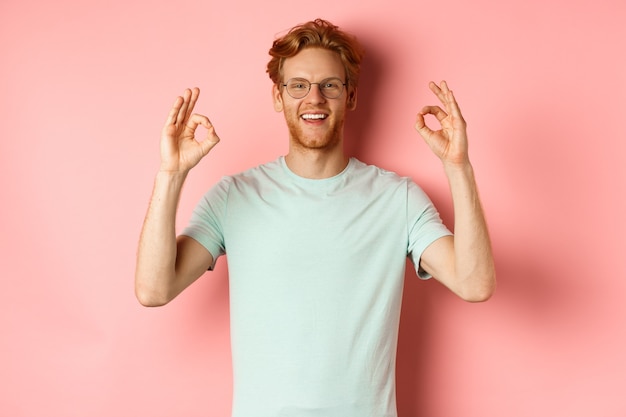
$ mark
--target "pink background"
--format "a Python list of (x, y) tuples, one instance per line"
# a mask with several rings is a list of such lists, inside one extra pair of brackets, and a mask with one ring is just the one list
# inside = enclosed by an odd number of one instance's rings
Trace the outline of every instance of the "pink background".
[(464, 304), (434, 282), (419, 282), (412, 273), (407, 275), (398, 360), (398, 402), (401, 417), (626, 416), (626, 271), (625, 254), (626, 58), (626, 6), (622, 0), (432, 1), (369, 0), (325, 1), (298, 4), (286, 1), (60, 1), (4, 0), (0, 4), (0, 166), (1, 214), (0, 416), (229, 416), (231, 395), (226, 262), (163, 309), (142, 309), (133, 296), (133, 279), (136, 244), (158, 163), (159, 132), (174, 97), (189, 85), (203, 89), (197, 110), (211, 117), (223, 141), (191, 174), (181, 202), (179, 224), (183, 226), (200, 195), (220, 177), (275, 158), (287, 150), (283, 117), (272, 110), (270, 82), (264, 71), (272, 39), (293, 25), (317, 17), (327, 18), (358, 35), (368, 49), (357, 112), (352, 113), (348, 133), (359, 137), (349, 145), (357, 157), (413, 177), (434, 199), (446, 220), (451, 221), (451, 205), (442, 168), (413, 129), (415, 112), (433, 101), (426, 82), (448, 79), (469, 123), (471, 153), (493, 237), (499, 281), (497, 293), (487, 304)]

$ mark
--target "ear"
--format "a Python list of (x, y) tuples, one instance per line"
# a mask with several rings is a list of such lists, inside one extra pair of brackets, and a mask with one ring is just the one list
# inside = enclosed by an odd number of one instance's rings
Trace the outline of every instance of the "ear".
[(282, 112), (284, 107), (283, 104), (283, 99), (282, 95), (281, 90), (278, 85), (279, 84), (274, 84), (272, 88), (272, 93), (274, 106), (274, 110), (277, 112)]
[(357, 89), (355, 88), (351, 88), (348, 93), (347, 104), (346, 108), (349, 110), (354, 110), (356, 109), (357, 101)]

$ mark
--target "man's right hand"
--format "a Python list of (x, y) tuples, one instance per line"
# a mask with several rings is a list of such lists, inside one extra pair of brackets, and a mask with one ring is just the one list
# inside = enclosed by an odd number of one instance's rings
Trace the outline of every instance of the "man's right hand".
[[(161, 171), (186, 173), (198, 163), (220, 140), (213, 126), (207, 117), (199, 114), (194, 114), (193, 110), (200, 93), (198, 88), (186, 89), (182, 97), (177, 97), (162, 130), (161, 143)], [(203, 140), (197, 140), (195, 136), (196, 129), (201, 125), (207, 129), (207, 137)]]

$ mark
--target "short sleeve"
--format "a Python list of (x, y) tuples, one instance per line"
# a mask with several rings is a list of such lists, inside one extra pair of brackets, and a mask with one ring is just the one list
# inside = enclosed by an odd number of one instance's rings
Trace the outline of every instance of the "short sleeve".
[(210, 269), (212, 270), (218, 257), (223, 256), (226, 252), (224, 234), (224, 224), (228, 200), (228, 194), (231, 182), (229, 177), (225, 177), (208, 191), (197, 204), (192, 214), (188, 224), (184, 229), (181, 234), (192, 238), (197, 241), (209, 251), (213, 257), (214, 261)]
[(407, 211), (408, 233), (408, 256), (414, 266), (419, 278), (424, 279), (428, 279), (432, 277), (420, 267), (420, 261), (422, 254), (426, 248), (436, 240), (442, 237), (452, 235), (449, 229), (444, 225), (438, 212), (430, 199), (422, 189), (413, 182), (409, 181), (407, 187)]

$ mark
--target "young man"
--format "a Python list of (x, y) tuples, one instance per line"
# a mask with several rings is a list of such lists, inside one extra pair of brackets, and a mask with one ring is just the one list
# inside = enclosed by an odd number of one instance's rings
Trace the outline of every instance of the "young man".
[[(234, 386), (233, 417), (310, 416), (368, 417), (395, 416), (395, 360), (402, 288), (407, 255), (412, 261), (420, 278), (434, 277), (466, 301), (488, 300), (496, 283), (489, 238), (468, 156), (465, 124), (455, 98), (445, 82), (429, 86), (444, 106), (427, 106), (417, 115), (416, 128), (442, 162), (450, 185), (455, 213), (455, 235), (446, 230), (428, 197), (410, 180), (346, 156), (343, 151), (343, 129), (346, 112), (356, 107), (361, 48), (354, 38), (326, 21), (318, 20), (296, 27), (273, 44), (268, 72), (273, 82), (274, 110), (283, 112), (289, 131), (289, 154), (274, 161), (221, 180), (203, 197), (184, 232), (176, 238), (175, 216), (182, 185), (189, 171), (220, 141), (208, 117), (192, 113), (200, 92), (194, 88), (177, 99), (164, 125), (161, 142), (161, 163), (139, 244), (135, 287), (139, 301), (148, 307), (166, 304), (215, 264), (217, 257), (228, 253)], [(435, 115), (442, 127), (434, 132), (424, 123), (426, 114)], [(208, 129), (208, 139), (198, 142), (193, 135), (200, 124)]]

